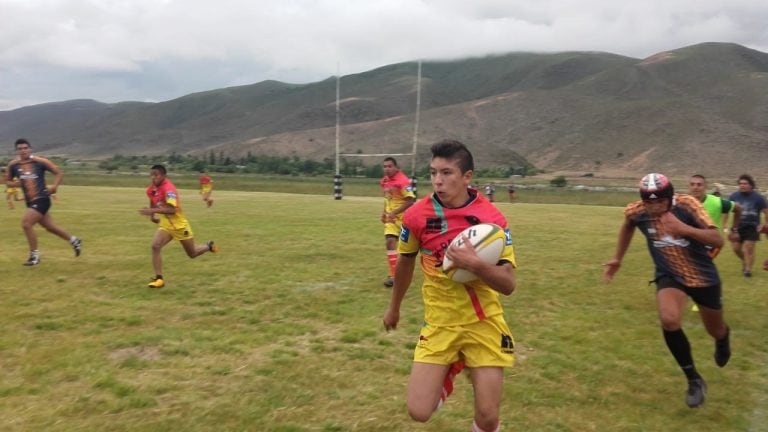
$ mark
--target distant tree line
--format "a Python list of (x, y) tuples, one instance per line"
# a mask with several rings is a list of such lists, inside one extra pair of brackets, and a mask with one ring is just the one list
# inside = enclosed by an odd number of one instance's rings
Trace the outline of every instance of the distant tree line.
[[(335, 160), (331, 157), (327, 157), (320, 161), (300, 157), (296, 155), (286, 156), (255, 155), (249, 152), (246, 156), (233, 157), (220, 152), (209, 151), (208, 155), (184, 155), (173, 152), (169, 155), (115, 155), (98, 163), (97, 168), (110, 172), (124, 170), (136, 172), (154, 164), (164, 164), (176, 171), (239, 173), (247, 173), (300, 176), (330, 176), (335, 174)], [(380, 163), (364, 164), (362, 158), (340, 158), (340, 175), (347, 177), (357, 177), (380, 178), (384, 174)], [(499, 177), (504, 178), (514, 175), (533, 175), (537, 170), (531, 166), (517, 166), (513, 167), (499, 167), (475, 170), (478, 177)], [(417, 169), (416, 175), (421, 178), (429, 178), (428, 166)]]

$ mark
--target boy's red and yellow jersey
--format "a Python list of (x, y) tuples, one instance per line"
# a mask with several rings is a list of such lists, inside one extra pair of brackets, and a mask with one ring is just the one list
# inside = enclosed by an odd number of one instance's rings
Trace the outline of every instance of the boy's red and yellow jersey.
[(415, 198), (410, 179), (399, 170), (393, 177), (384, 176), (381, 180), (380, 183), (383, 195), (385, 199), (385, 211), (390, 212), (400, 207), (405, 202), (406, 198)]
[(176, 214), (156, 214), (161, 228), (176, 229), (184, 226), (187, 222), (182, 210), (178, 193), (174, 185), (166, 178), (159, 186), (151, 185), (147, 188), (146, 193), (150, 201), (150, 207), (155, 208), (166, 207), (170, 206), (176, 208)]
[(398, 248), (398, 253), (407, 254), (421, 252), (421, 265), (424, 275), (422, 294), (425, 310), (425, 321), (431, 325), (440, 326), (464, 325), (482, 320), (487, 317), (504, 314), (498, 293), (479, 279), (465, 284), (455, 282), (442, 272), (442, 261), (445, 251), (452, 240), (467, 227), (483, 223), (493, 223), (505, 229), (507, 241), (500, 261), (505, 261), (516, 267), (514, 251), (512, 240), (505, 218), (496, 207), (474, 189), (470, 189), (471, 200), (461, 208), (445, 208), (434, 194), (421, 199), (405, 212)]
[[(646, 237), (647, 245), (655, 265), (655, 279), (665, 276), (671, 277), (680, 283), (688, 287), (708, 287), (720, 284), (720, 278), (709, 251), (705, 245), (692, 238), (674, 236), (666, 232), (658, 219), (648, 214), (642, 201), (636, 201), (626, 206), (624, 213), (628, 222), (639, 229)], [(715, 230), (716, 226), (698, 200), (692, 196), (680, 194), (675, 194), (670, 211), (685, 224), (702, 229), (711, 228)]]

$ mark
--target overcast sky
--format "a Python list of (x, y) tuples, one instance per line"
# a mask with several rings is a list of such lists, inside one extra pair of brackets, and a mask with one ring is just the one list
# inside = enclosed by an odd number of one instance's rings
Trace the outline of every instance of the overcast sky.
[(516, 51), (551, 52), (573, 50), (610, 52), (639, 58), (701, 42), (733, 42), (768, 53), (768, 0), (327, 0), (0, 0), (0, 111), (38, 103), (84, 98), (108, 102), (127, 101), (163, 101), (199, 91), (259, 82), (268, 79), (297, 83), (315, 82), (337, 74), (346, 75), (393, 63), (418, 59), (448, 59)]

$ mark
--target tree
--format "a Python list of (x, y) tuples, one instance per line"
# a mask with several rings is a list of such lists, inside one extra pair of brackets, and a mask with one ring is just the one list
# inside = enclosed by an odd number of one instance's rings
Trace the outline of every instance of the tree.
[(564, 187), (567, 185), (567, 181), (565, 177), (561, 175), (554, 178), (550, 181), (550, 185), (554, 187)]

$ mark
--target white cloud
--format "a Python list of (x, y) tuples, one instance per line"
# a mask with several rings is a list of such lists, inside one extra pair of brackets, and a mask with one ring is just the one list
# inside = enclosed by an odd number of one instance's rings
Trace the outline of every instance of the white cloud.
[(294, 82), (310, 82), (336, 74), (338, 64), (342, 74), (356, 73), (386, 64), (417, 59), (453, 58), (514, 51), (553, 51), (576, 50), (603, 51), (643, 58), (660, 51), (708, 41), (736, 42), (768, 53), (768, 3), (754, 0), (650, 0), (642, 2), (622, 2), (603, 0), (372, 0), (355, 2), (340, 0), (222, 0), (0, 0), (0, 15), (5, 18), (0, 30), (0, 102), (0, 110), (29, 103), (84, 97), (111, 102), (121, 100), (163, 100), (192, 92), (271, 79)]

